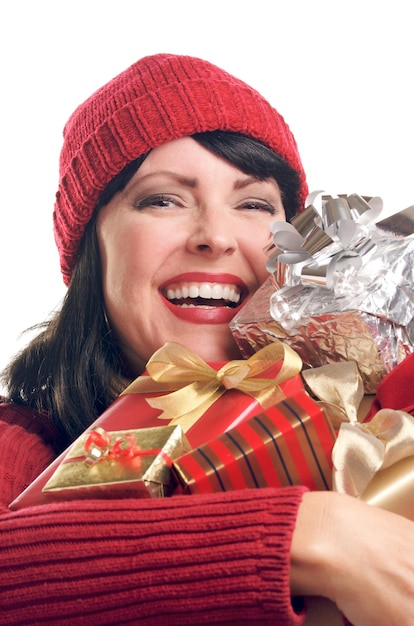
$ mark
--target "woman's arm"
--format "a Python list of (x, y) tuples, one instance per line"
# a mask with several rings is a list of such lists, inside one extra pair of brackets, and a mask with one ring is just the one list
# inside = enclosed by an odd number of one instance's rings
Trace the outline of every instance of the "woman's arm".
[(125, 624), (129, 623), (150, 624), (238, 624), (242, 623), (291, 625), (302, 623), (291, 608), (289, 582), (289, 542), (302, 492), (300, 488), (285, 490), (247, 490), (207, 496), (182, 496), (157, 500), (79, 501), (34, 507), (0, 516), (0, 624)]
[(296, 615), (291, 605), (289, 573), (290, 563), (290, 545), (298, 508), (304, 492), (303, 488), (248, 490), (201, 496), (180, 496), (162, 499), (96, 500), (73, 501), (28, 508), (15, 512), (8, 511), (5, 501), (13, 499), (22, 488), (40, 472), (53, 456), (51, 450), (36, 433), (36, 421), (26, 413), (17, 425), (0, 421), (0, 491), (3, 503), (0, 519), (0, 624), (108, 624), (173, 625), (216, 624), (277, 624), (288, 626), (302, 623), (304, 615)]

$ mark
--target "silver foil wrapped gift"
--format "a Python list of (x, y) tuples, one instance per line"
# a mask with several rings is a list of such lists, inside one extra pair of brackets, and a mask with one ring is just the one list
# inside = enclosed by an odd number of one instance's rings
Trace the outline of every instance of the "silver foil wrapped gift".
[(414, 350), (414, 206), (378, 223), (383, 204), (379, 197), (369, 198), (355, 194), (332, 196), (319, 191), (309, 195), (304, 211), (293, 218), (291, 223), (275, 222), (271, 226), (273, 241), (268, 247), (269, 257), (267, 265), (269, 278), (246, 304), (232, 321), (230, 327), (236, 342), (245, 358), (276, 339), (288, 343), (302, 358), (304, 367), (318, 367), (332, 362), (355, 361), (361, 373), (366, 393), (375, 393), (378, 384), (388, 372)]

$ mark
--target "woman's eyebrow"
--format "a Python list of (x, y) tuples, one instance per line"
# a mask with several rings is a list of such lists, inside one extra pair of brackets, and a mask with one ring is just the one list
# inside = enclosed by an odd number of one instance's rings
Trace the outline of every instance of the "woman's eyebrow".
[(254, 176), (247, 176), (249, 177), (242, 178), (235, 181), (234, 186), (235, 189), (242, 189), (252, 184), (259, 182), (266, 182)]
[(142, 182), (154, 177), (165, 176), (169, 178), (172, 178), (181, 184), (190, 188), (193, 188), (197, 186), (197, 178), (192, 177), (188, 177), (182, 174), (178, 174), (178, 173), (167, 170), (161, 170), (149, 173), (138, 178), (136, 182)]
[[(195, 189), (199, 183), (199, 179), (196, 177), (191, 177), (184, 174), (168, 170), (158, 170), (156, 171), (136, 177), (138, 178), (132, 183), (134, 187), (154, 178), (164, 177), (174, 181), (181, 185), (190, 189)], [(259, 182), (267, 182), (255, 176), (245, 176), (234, 181), (233, 188), (235, 191), (243, 189)]]

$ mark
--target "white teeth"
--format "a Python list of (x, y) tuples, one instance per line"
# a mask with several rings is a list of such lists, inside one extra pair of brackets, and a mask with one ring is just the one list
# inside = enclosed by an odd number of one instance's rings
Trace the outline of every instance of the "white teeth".
[[(211, 290), (211, 297), (214, 299), (228, 299), (229, 293), (229, 288), (224, 287), (224, 289), (221, 285), (215, 284)], [(227, 292), (227, 297), (225, 294), (226, 290)]]
[(210, 299), (213, 297), (212, 292), (213, 294), (213, 290), (210, 284), (206, 283), (202, 283), (204, 284), (201, 284), (198, 290), (199, 296), (202, 298), (206, 299)]
[[(191, 298), (192, 299), (201, 298), (205, 300), (223, 300), (237, 304), (240, 299), (240, 294), (238, 290), (235, 286), (227, 284), (225, 285), (217, 283), (209, 283), (193, 283), (182, 285), (179, 287), (167, 289), (166, 296), (168, 300), (179, 300)], [(183, 305), (184, 306), (195, 306), (191, 304)]]

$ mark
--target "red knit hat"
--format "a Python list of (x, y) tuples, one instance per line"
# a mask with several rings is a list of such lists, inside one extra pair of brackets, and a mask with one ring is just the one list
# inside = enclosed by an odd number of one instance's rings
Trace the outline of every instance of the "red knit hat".
[(168, 54), (159, 54), (141, 59), (97, 91), (75, 110), (64, 128), (64, 142), (60, 158), (60, 177), (54, 212), (54, 229), (64, 280), (68, 285), (75, 262), (80, 241), (100, 196), (106, 186), (128, 163), (154, 148), (170, 140), (200, 132), (218, 130), (239, 132), (259, 140), (277, 153), (299, 174), (301, 187), (300, 198), (303, 203), (307, 194), (306, 180), (295, 140), (282, 116), (254, 89), (211, 63), (197, 58)]

